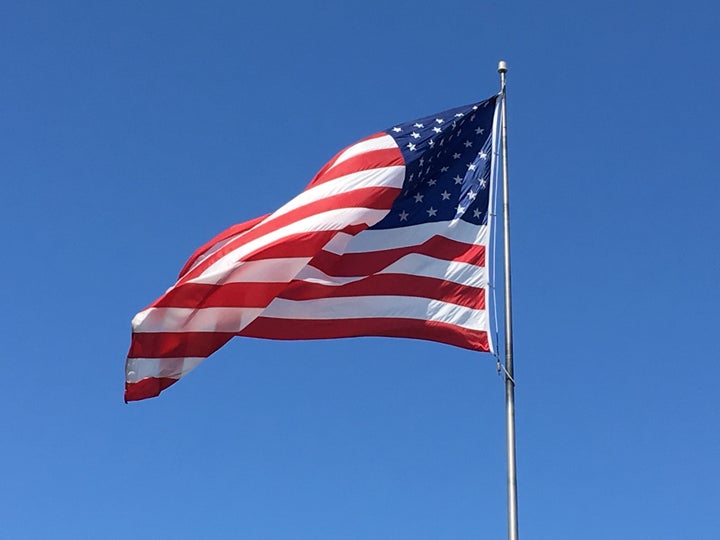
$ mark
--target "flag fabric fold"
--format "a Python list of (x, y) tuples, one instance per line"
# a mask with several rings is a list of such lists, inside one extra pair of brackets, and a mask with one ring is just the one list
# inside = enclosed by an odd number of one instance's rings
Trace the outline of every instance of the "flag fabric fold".
[(126, 363), (126, 402), (153, 397), (182, 377), (235, 336), (281, 339), (316, 339), (367, 336), (404, 337), (436, 341), (479, 351), (492, 351), (488, 305), (488, 265), (498, 98), (493, 98), (401, 124), (366, 138), (341, 151), (320, 170), (304, 191), (273, 213), (231, 227), (197, 250), (184, 265), (174, 286), (133, 318), (131, 344)]

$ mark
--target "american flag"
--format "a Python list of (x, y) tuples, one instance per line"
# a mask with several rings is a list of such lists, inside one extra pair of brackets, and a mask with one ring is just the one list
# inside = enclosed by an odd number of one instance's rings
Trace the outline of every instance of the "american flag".
[(126, 364), (126, 402), (153, 397), (181, 378), (235, 335), (275, 339), (311, 339), (365, 336), (389, 336), (431, 340), (480, 351), (492, 351), (487, 307), (491, 200), (497, 98), (493, 98), (398, 125), (349, 146), (326, 164), (302, 193), (273, 213), (231, 227), (197, 250), (184, 266), (176, 283), (161, 297), (134, 317), (132, 340)]

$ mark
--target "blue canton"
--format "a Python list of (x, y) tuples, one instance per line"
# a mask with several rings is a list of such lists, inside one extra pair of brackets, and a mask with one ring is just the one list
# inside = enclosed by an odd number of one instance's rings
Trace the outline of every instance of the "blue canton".
[(485, 101), (450, 110), (431, 116), (395, 126), (385, 131), (396, 141), (401, 150), (406, 166), (405, 179), (401, 193), (395, 201), (388, 215), (371, 229), (388, 229), (430, 222), (447, 221), (457, 218), (477, 225), (487, 223), (489, 202), (492, 153), (492, 130), (496, 96)]

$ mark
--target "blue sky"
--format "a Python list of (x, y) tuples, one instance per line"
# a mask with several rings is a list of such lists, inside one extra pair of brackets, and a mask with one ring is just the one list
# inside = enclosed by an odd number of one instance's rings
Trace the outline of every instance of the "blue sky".
[(712, 2), (475, 2), (451, 0), (442, 3), (394, 2), (335, 3), (13, 2), (0, 7), (0, 217), (4, 262), (0, 270), (2, 317), (0, 520), (4, 538), (468, 539), (505, 537), (504, 390), (492, 357), (433, 343), (371, 338), (314, 342), (277, 342), (238, 338), (159, 398), (125, 406), (122, 397), (130, 318), (167, 288), (191, 251), (225, 227), (275, 209), (296, 194), (338, 149), (399, 122), (491, 96), (498, 89), (497, 60), (508, 60), (520, 535), (533, 539), (713, 538), (720, 529), (720, 398), (718, 394), (718, 208), (719, 8)]

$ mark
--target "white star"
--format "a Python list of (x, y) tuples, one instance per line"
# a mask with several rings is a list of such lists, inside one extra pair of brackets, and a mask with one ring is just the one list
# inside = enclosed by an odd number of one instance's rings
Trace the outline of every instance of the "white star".
[(420, 138), (420, 134), (416, 132), (412, 132), (411, 135), (411, 137), (416, 138), (414, 139)]
[(486, 189), (487, 185), (487, 180), (483, 178), (483, 179), (480, 180), (479, 184), (481, 189)]
[(486, 160), (487, 158), (487, 153), (483, 152), (481, 152), (477, 155), (479, 155), (480, 159)]
[(428, 144), (431, 148), (434, 147), (434, 143), (435, 144), (434, 140), (430, 139), (428, 142)]
[(406, 147), (411, 151), (415, 151), (416, 150), (416, 146), (412, 143), (408, 143)]
[(435, 217), (437, 213), (437, 210), (432, 207), (430, 207), (427, 211), (429, 217)]
[(455, 176), (457, 177), (454, 177), (455, 184), (461, 184), (463, 182), (463, 178), (458, 175)]
[(473, 163), (468, 163), (467, 166), (469, 170), (476, 170), (476, 165)]
[(485, 130), (484, 128), (478, 127), (475, 131), (476, 134), (483, 134)]
[(481, 213), (479, 209), (476, 208), (473, 213), (474, 218), (479, 219), (481, 217)]
[(451, 193), (449, 193), (446, 189), (442, 194), (441, 192), (442, 200), (449, 200)]
[(468, 140), (466, 140), (464, 144), (465, 147), (468, 148), (472, 146), (472, 142)]
[(422, 202), (424, 195), (417, 193), (414, 197), (416, 203), (418, 203)]
[[(473, 120), (474, 122), (475, 116), (475, 114), (473, 114), (470, 118), (471, 123)], [(477, 107), (474, 107), (474, 110), (477, 110)]]
[(468, 192), (468, 196), (471, 200), (475, 200), (477, 195), (477, 193), (471, 190), (471, 191)]
[(428, 180), (428, 185), (430, 186), (434, 186), (437, 182), (437, 180), (435, 179), (432, 179)]
[(457, 113), (456, 112), (455, 117), (462, 117), (464, 116), (463, 113)]
[(455, 159), (459, 159), (461, 156), (461, 154), (459, 153), (455, 153), (454, 155), (453, 153), (453, 158)]
[[(473, 110), (477, 110), (478, 108), (478, 106), (476, 105), (472, 107)], [(472, 118), (471, 116), (471, 121), (472, 119), (474, 116), (474, 114)]]
[(441, 172), (443, 172), (443, 173), (448, 171), (449, 169), (449, 167), (447, 166), (445, 166), (441, 168)]
[(458, 205), (456, 208), (457, 213), (459, 214), (463, 214), (465, 211), (466, 210), (464, 206)]
[(424, 126), (424, 124), (420, 123), (416, 123), (415, 122), (414, 127), (419, 128), (423, 128)]
[(445, 121), (444, 120), (440, 118), (437, 118), (435, 121), (436, 123), (441, 124)]
[(433, 127), (435, 128), (432, 128), (432, 132), (433, 131), (438, 134), (442, 132), (441, 128), (437, 127)]
[(407, 221), (409, 214), (404, 210), (399, 214), (400, 218), (400, 221)]
[(396, 127), (392, 128), (392, 131), (397, 132), (395, 133), (400, 132), (402, 131), (402, 128), (399, 127)]
[(422, 167), (424, 164), (424, 158), (421, 158), (419, 162), (419, 166)]

